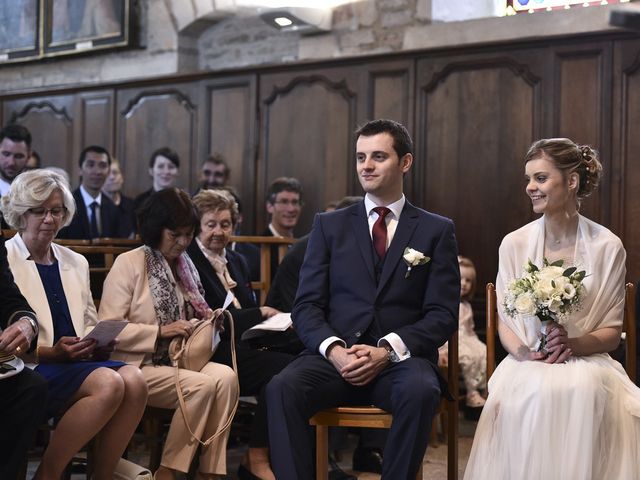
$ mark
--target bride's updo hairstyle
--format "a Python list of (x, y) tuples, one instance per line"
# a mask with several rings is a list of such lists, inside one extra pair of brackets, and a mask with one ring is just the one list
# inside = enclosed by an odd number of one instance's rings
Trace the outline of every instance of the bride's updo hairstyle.
[(586, 198), (597, 188), (603, 169), (599, 160), (599, 156), (597, 151), (587, 145), (578, 145), (567, 138), (553, 138), (549, 139), (542, 139), (533, 143), (525, 156), (525, 163), (535, 159), (546, 158), (552, 161), (556, 167), (566, 175), (574, 172), (578, 173), (580, 181), (577, 196), (579, 200)]

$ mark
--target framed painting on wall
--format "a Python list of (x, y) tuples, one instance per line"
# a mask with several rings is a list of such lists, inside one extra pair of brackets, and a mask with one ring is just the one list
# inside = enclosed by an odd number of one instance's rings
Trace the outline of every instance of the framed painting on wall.
[(44, 56), (53, 56), (57, 54), (67, 54), (72, 52), (128, 45), (130, 33), (130, 0), (45, 0), (44, 18)]
[(27, 59), (39, 56), (40, 0), (0, 0), (0, 61), (4, 62), (19, 59)]

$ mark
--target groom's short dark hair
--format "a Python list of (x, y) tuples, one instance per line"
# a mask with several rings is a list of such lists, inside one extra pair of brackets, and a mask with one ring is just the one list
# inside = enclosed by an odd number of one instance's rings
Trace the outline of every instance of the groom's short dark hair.
[(400, 159), (409, 153), (413, 155), (413, 143), (410, 135), (407, 129), (401, 124), (395, 121), (387, 119), (379, 119), (370, 121), (356, 130), (355, 135), (356, 141), (361, 136), (370, 137), (382, 133), (387, 133), (391, 135), (393, 139), (393, 147)]

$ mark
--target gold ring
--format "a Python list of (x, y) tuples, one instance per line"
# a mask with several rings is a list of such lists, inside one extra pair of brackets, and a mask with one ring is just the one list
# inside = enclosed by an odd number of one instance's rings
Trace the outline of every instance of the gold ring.
[(17, 354), (18, 353), (21, 353), (21, 348), (19, 345), (16, 349)]

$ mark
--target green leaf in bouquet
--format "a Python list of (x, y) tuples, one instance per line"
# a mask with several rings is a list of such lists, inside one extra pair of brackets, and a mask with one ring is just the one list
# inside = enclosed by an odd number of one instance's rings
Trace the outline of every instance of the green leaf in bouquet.
[(577, 270), (577, 267), (570, 267), (565, 270), (562, 275), (565, 277), (570, 278), (573, 273)]
[(564, 262), (562, 259), (560, 259), (550, 264), (550, 266), (558, 267), (562, 267)]
[(584, 271), (580, 271), (574, 274), (573, 277), (577, 282), (582, 282), (582, 281), (587, 275), (586, 276), (586, 271), (582, 270)]
[[(535, 264), (534, 265), (530, 259), (528, 260), (527, 271), (531, 272), (535, 272), (539, 271), (538, 267)], [(546, 262), (546, 259), (545, 260)]]

